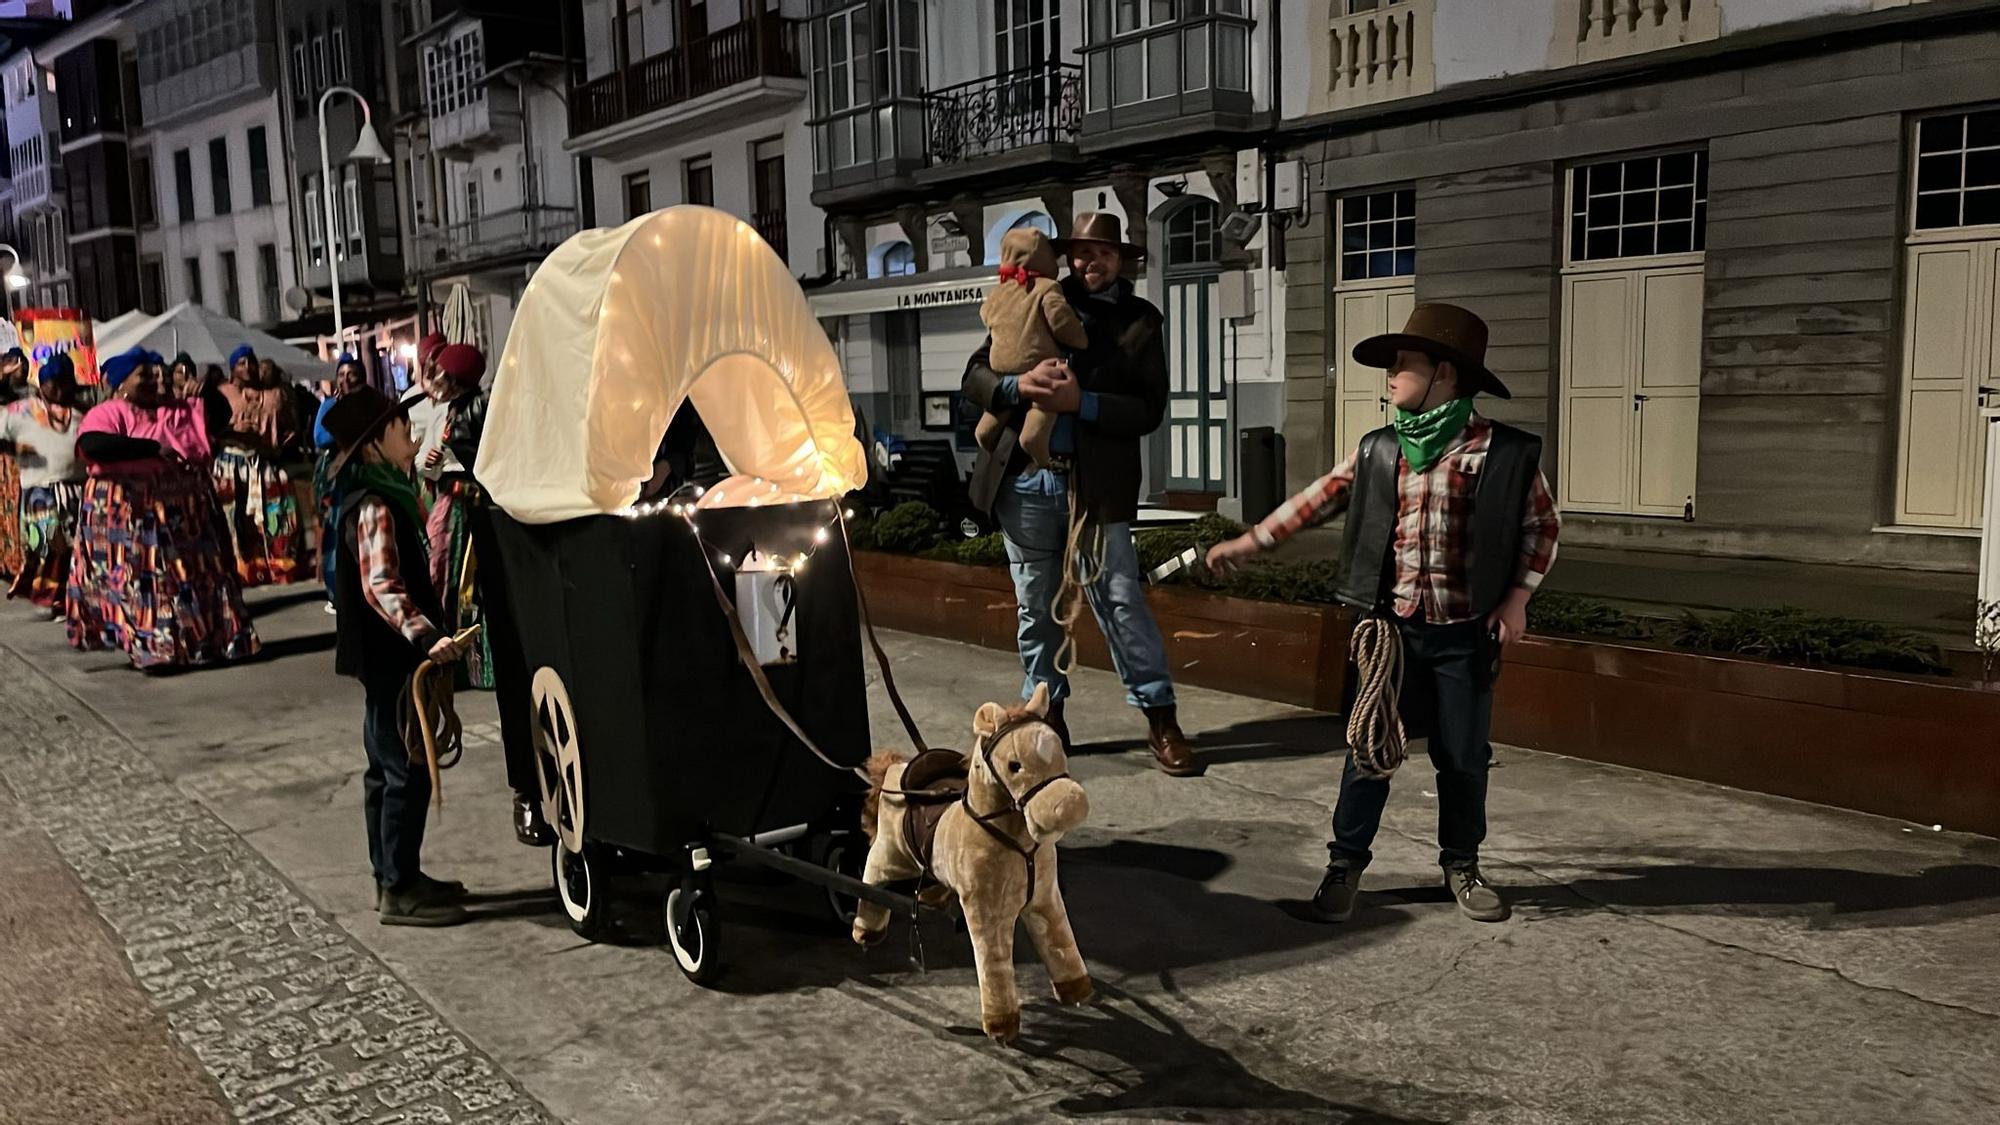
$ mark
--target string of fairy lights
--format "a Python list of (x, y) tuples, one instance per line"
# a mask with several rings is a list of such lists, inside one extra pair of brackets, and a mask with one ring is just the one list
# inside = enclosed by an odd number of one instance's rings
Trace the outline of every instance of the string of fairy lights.
[[(737, 562), (729, 553), (715, 549), (702, 535), (695, 518), (701, 500), (711, 491), (697, 484), (686, 484), (661, 499), (628, 507), (617, 514), (633, 520), (663, 515), (683, 520), (701, 547), (726, 568), (737, 568)], [(772, 563), (766, 569), (795, 575), (801, 573), (818, 549), (832, 540), (834, 528), (856, 516), (852, 508), (843, 508), (838, 501), (827, 500), (830, 516), (812, 532), (810, 547), (789, 556), (759, 551), (753, 543), (746, 552), (743, 563), (761, 557)], [(752, 486), (776, 490), (777, 486), (760, 478), (753, 478)], [(718, 486), (714, 491), (714, 501), (720, 503), (725, 497), (724, 486)], [(761, 506), (761, 497), (753, 495), (744, 503), (746, 507)]]

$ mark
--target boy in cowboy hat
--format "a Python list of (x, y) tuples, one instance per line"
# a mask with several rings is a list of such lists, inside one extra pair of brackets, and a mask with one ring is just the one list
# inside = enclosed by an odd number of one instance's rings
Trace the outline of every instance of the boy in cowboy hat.
[[(1053, 604), (1070, 560), (1071, 496), (1078, 516), (1101, 532), (1102, 562), (1086, 579), (1085, 592), (1127, 691), (1127, 701), (1142, 711), (1148, 721), (1148, 744), (1160, 769), (1171, 776), (1194, 776), (1202, 769), (1178, 723), (1175, 693), (1160, 633), (1150, 611), (1130, 530), (1143, 477), (1142, 444), (1164, 419), (1169, 390), (1160, 311), (1137, 295), (1123, 271), (1144, 256), (1143, 248), (1124, 241), (1118, 215), (1086, 212), (1076, 215), (1070, 238), (1055, 242), (1071, 267), (1061, 291), (1084, 325), (1088, 345), (1073, 356), (1073, 367), (1051, 358), (1016, 376), (994, 370), (990, 340), (972, 355), (962, 383), (963, 397), (987, 411), (1013, 411), (1013, 418), (992, 449), (980, 450), (970, 482), (971, 500), (1001, 524), (1019, 605), (1018, 647), (1025, 672), (1023, 699), (1045, 684), (1054, 701), (1049, 720), (1069, 740), (1061, 709), (1070, 688), (1059, 658), (1065, 631)], [(1050, 435), (1050, 464), (1037, 466), (1020, 444), (1025, 404), (1056, 416)]]
[[(1397, 710), (1412, 752), (1426, 748), (1437, 772), (1440, 855), (1445, 882), (1464, 913), (1480, 922), (1505, 920), (1507, 904), (1478, 872), (1478, 849), (1484, 837), (1492, 689), (1501, 647), (1523, 635), (1527, 602), (1554, 561), (1560, 518), (1539, 467), (1539, 438), (1484, 418), (1472, 409), (1476, 393), (1507, 399), (1510, 392), (1484, 365), (1488, 327), (1476, 315), (1454, 305), (1426, 304), (1414, 308), (1403, 331), (1362, 340), (1352, 352), (1359, 363), (1384, 369), (1398, 421), (1364, 437), (1355, 453), (1245, 534), (1210, 550), (1209, 566), (1227, 569), (1310, 526), (1347, 512), (1338, 597), (1361, 615), (1391, 622), (1404, 661)], [(1322, 920), (1343, 921), (1351, 915), (1389, 791), (1389, 778), (1363, 766), (1350, 751), (1334, 816), (1329, 868), (1312, 902)]]
[(378, 891), (378, 918), (383, 924), (441, 926), (465, 921), (462, 883), (434, 879), (422, 872), (419, 857), (431, 792), (428, 774), (413, 766), (400, 731), (400, 699), (410, 676), (424, 659), (443, 664), (459, 659), (460, 647), (434, 623), (443, 619), (439, 601), (427, 574), (421, 507), (411, 475), (416, 455), (404, 404), (363, 385), (335, 399), (320, 422), (335, 448), (328, 472), (338, 481), (342, 498), (336, 521), (336, 672), (361, 680), (365, 695), (363, 740), (369, 763), (364, 778), (364, 807), (370, 855)]

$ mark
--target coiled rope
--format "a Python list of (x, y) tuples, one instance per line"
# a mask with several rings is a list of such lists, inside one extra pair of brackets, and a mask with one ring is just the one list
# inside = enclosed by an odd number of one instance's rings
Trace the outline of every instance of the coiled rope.
[(1399, 631), (1393, 622), (1372, 615), (1355, 622), (1350, 639), (1350, 655), (1359, 678), (1347, 725), (1347, 740), (1357, 768), (1363, 775), (1373, 778), (1389, 778), (1404, 761), (1407, 754), (1406, 735), (1397, 709), (1403, 674), (1403, 655)]
[[(426, 658), (417, 667), (401, 695), (399, 721), (399, 732), (411, 762), (425, 766), (430, 780), (434, 807), (442, 809), (441, 771), (457, 764), (463, 753), (463, 725), (454, 707), (455, 667), (451, 664), (437, 664)], [(481, 626), (473, 625), (451, 638), (462, 650), (481, 632)]]
[(1076, 631), (1087, 603), (1086, 588), (1102, 574), (1104, 565), (1104, 538), (1101, 524), (1086, 513), (1073, 473), (1068, 492), (1068, 527), (1065, 541), (1062, 578), (1051, 604), (1051, 613), (1062, 629), (1063, 638), (1055, 656), (1055, 668), (1060, 675), (1069, 676), (1075, 664)]

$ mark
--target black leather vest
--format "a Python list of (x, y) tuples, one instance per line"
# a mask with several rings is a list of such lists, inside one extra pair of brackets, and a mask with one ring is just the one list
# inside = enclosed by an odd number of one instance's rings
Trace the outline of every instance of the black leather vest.
[[(366, 601), (356, 539), (360, 502), (377, 494), (366, 490), (345, 494), (337, 516), (336, 609), (335, 673), (374, 682), (394, 682), (407, 678), (426, 655), (382, 618)], [(384, 500), (393, 519), (399, 574), (410, 597), (425, 617), (442, 628), (441, 604), (431, 585), (423, 531), (394, 504)]]
[[(1491, 423), (1491, 436), (1472, 503), (1470, 586), (1473, 611), (1482, 617), (1496, 609), (1518, 577), (1522, 522), (1539, 465), (1541, 442), (1538, 436), (1498, 423)], [(1335, 594), (1341, 602), (1367, 613), (1393, 613), (1394, 562), (1391, 556), (1399, 511), (1401, 450), (1393, 428), (1387, 426), (1365, 435), (1360, 444), (1354, 485), (1346, 516), (1341, 578)]]

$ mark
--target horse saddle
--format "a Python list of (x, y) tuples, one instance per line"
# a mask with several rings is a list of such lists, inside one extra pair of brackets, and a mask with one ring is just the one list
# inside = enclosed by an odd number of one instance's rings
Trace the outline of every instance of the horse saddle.
[(908, 763), (902, 777), (899, 794), (904, 802), (904, 836), (926, 876), (931, 872), (934, 841), (938, 825), (947, 810), (963, 798), (969, 782), (969, 759), (958, 751), (947, 749), (929, 749), (919, 754)]

